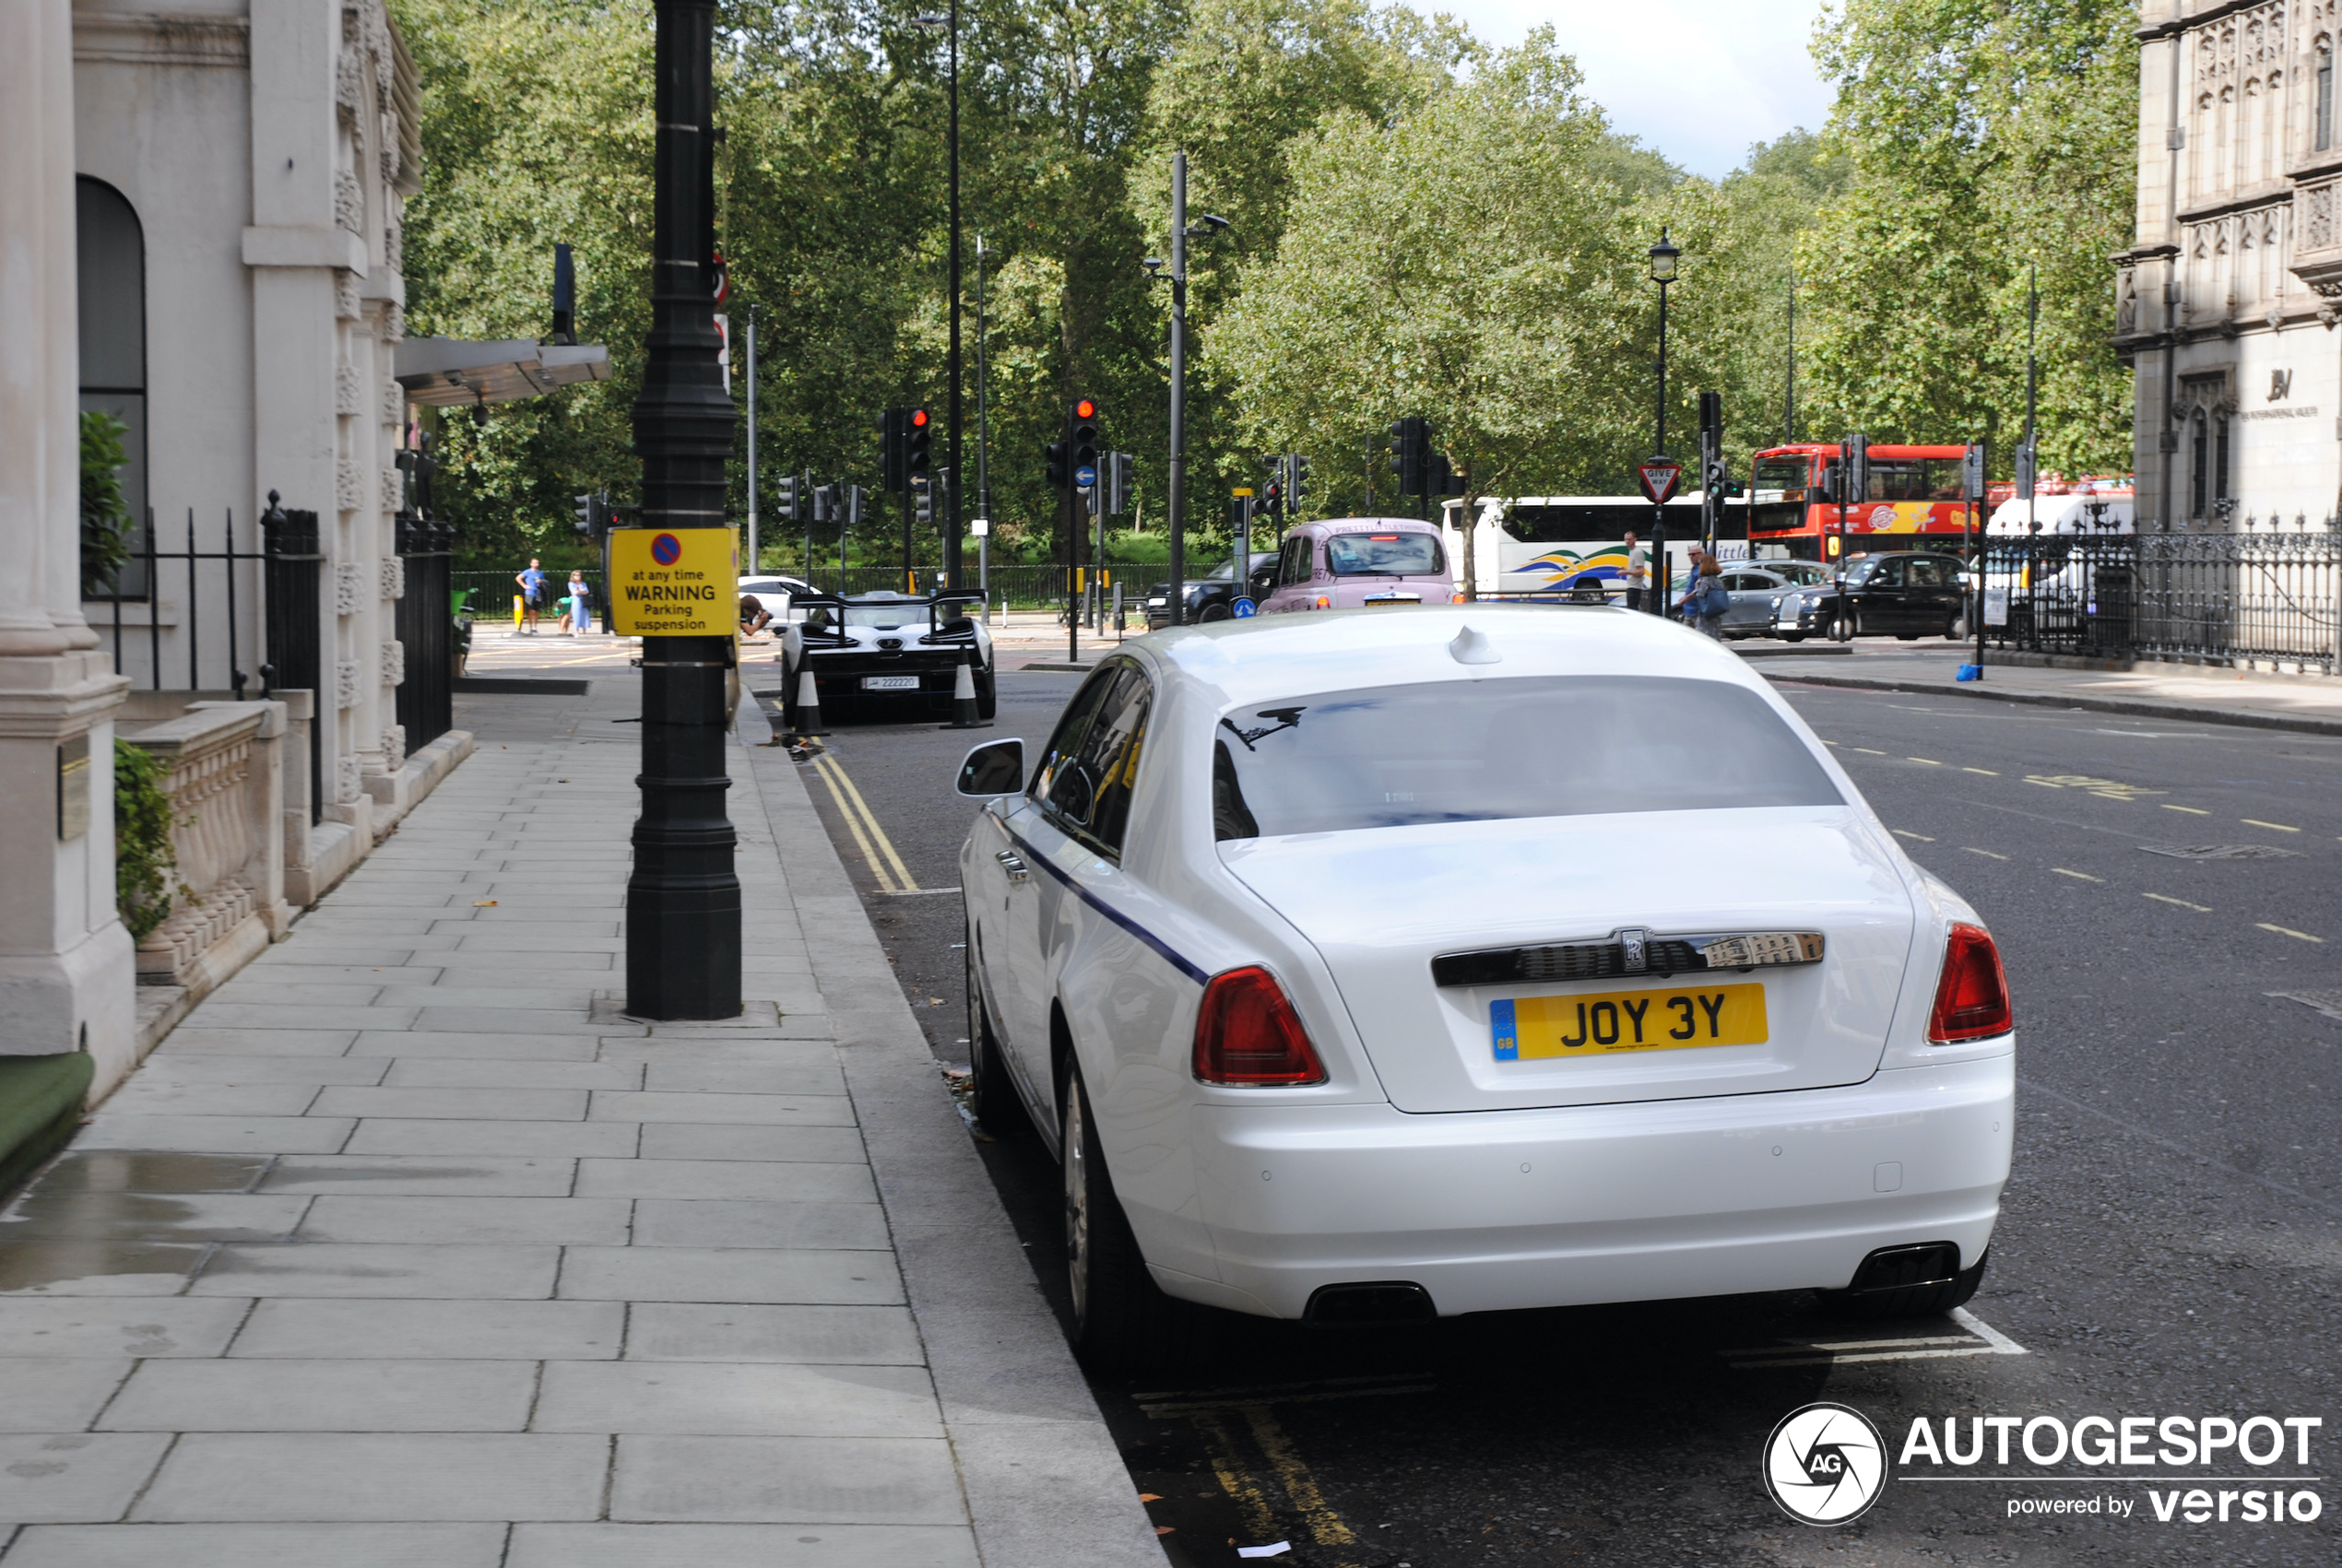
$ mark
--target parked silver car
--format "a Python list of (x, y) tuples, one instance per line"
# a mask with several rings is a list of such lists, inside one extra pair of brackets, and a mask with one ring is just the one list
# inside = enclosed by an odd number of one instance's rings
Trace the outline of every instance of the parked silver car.
[[(1802, 587), (1828, 583), (1831, 570), (1819, 562), (1781, 560), (1759, 562), (1735, 561), (1723, 563), (1722, 580), (1730, 598), (1730, 607), (1721, 622), (1721, 631), (1728, 639), (1772, 635), (1776, 609), (1783, 596)], [(1684, 584), (1679, 577), (1670, 603), (1680, 599)]]

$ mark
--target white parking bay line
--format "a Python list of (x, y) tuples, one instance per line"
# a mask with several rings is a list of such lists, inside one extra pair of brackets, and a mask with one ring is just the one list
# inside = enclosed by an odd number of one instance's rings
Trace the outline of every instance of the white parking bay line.
[(1968, 1333), (1955, 1336), (1918, 1336), (1863, 1340), (1820, 1341), (1785, 1341), (1774, 1347), (1748, 1347), (1717, 1351), (1732, 1371), (1846, 1363), (1945, 1359), (1983, 1355), (2025, 1355), (2029, 1351), (1964, 1308), (1954, 1308), (1947, 1315)]
[(1993, 1345), (1996, 1353), (2006, 1355), (2023, 1355), (2031, 1353), (2005, 1334), (1981, 1320), (1965, 1307), (1953, 1308), (1948, 1315), (1958, 1324), (1984, 1338)]

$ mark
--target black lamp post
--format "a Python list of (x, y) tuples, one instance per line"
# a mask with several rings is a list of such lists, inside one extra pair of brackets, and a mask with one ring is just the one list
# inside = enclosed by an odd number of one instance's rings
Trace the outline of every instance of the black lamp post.
[(917, 26), (944, 28), (947, 32), (949, 90), (947, 152), (949, 183), (947, 410), (951, 477), (936, 518), (941, 529), (946, 587), (956, 590), (962, 586), (964, 526), (960, 494), (963, 457), (962, 273), (958, 41), (961, 0), (951, 0), (948, 16), (922, 15), (916, 18)]
[[(1171, 253), (1167, 277), (1161, 258), (1147, 258), (1142, 264), (1152, 280), (1166, 280), (1170, 284), (1168, 442), (1166, 503), (1169, 584), (1167, 610), (1173, 626), (1186, 623), (1186, 548), (1184, 517), (1186, 476), (1185, 423), (1186, 324), (1189, 241), (1207, 239), (1231, 226), (1226, 218), (1205, 213), (1192, 228), (1187, 218), (1188, 163), (1184, 149), (1173, 156)], [(1240, 592), (1245, 571), (1239, 568), (1236, 576)]]
[[(1655, 455), (1662, 461), (1666, 458), (1667, 289), (1676, 277), (1680, 249), (1671, 243), (1664, 225), (1661, 239), (1650, 251), (1650, 276), (1660, 289), (1655, 447)], [(1665, 617), (1671, 587), (1666, 550), (1667, 544), (1663, 503), (1655, 503), (1651, 551), (1654, 572), (1652, 603), (1655, 613)]]
[[(627, 888), (627, 1012), (655, 1020), (725, 1019), (740, 1013), (741, 910), (733, 858), (735, 833), (726, 813), (726, 688), (737, 647), (729, 636), (650, 636), (643, 639), (642, 810), (633, 831), (633, 866)], [(726, 523), (727, 466), (733, 446), (734, 407), (723, 385), (715, 322), (711, 0), (657, 0), (655, 69), (655, 223), (652, 324), (641, 391), (633, 410), (636, 451), (643, 463), (641, 527), (662, 529), (722, 527)]]

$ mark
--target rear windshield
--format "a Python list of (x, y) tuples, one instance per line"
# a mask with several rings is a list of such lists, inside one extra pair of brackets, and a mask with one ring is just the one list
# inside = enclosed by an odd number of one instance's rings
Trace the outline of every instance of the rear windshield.
[(1393, 533), (1390, 534), (1346, 534), (1331, 536), (1326, 546), (1329, 569), (1335, 576), (1377, 574), (1398, 575), (1435, 575), (1444, 571), (1439, 540), (1428, 534)]
[(1450, 821), (1722, 808), (1839, 805), (1843, 798), (1803, 741), (1754, 691), (1720, 681), (1666, 678), (1567, 677), (1453, 681), (1322, 693), (1238, 710), (1224, 717), (1214, 737), (1214, 838), (1225, 840)]

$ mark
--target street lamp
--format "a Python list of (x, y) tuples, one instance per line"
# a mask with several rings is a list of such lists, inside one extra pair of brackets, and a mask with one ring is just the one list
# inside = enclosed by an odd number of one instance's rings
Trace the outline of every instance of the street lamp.
[[(633, 863), (626, 891), (626, 1011), (653, 1020), (728, 1019), (741, 1012), (741, 903), (734, 860), (736, 835), (726, 812), (726, 686), (737, 649), (729, 635), (654, 635), (642, 641), (641, 812), (633, 830)], [(636, 452), (642, 459), (640, 527), (678, 531), (724, 526), (735, 414), (717, 363), (720, 342), (715, 326), (712, 48), (715, 0), (658, 0), (655, 49), (655, 194), (652, 315), (641, 390), (632, 410)]]
[[(1183, 149), (1173, 157), (1171, 255), (1167, 277), (1172, 295), (1169, 348), (1169, 403), (1166, 502), (1169, 540), (1169, 584), (1167, 607), (1173, 626), (1185, 623), (1185, 545), (1184, 524), (1185, 477), (1184, 419), (1185, 342), (1188, 241), (1207, 239), (1231, 226), (1229, 220), (1216, 215), (1201, 215), (1201, 222), (1190, 228), (1187, 215), (1188, 159)], [(1142, 263), (1152, 280), (1163, 277), (1161, 258), (1148, 258)], [(1244, 574), (1238, 570), (1239, 588)]]
[[(1671, 242), (1664, 225), (1661, 238), (1649, 251), (1650, 277), (1660, 289), (1655, 455), (1663, 462), (1666, 456), (1667, 289), (1676, 278), (1681, 250)], [(1664, 618), (1670, 589), (1663, 503), (1655, 502), (1651, 552), (1654, 571), (1652, 604), (1655, 612)]]
[(917, 26), (945, 29), (948, 47), (949, 106), (947, 146), (949, 182), (947, 417), (952, 482), (945, 487), (944, 505), (940, 511), (946, 586), (955, 591), (962, 586), (962, 515), (960, 477), (963, 474), (962, 281), (958, 40), (961, 0), (951, 0), (948, 15), (923, 14), (915, 18)]

